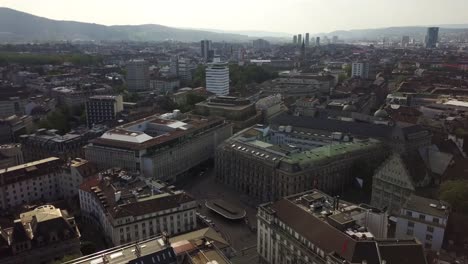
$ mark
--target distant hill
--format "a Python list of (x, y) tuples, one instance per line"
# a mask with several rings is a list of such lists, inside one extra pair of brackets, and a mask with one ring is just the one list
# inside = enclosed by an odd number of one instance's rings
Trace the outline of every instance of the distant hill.
[[(392, 27), (386, 28), (368, 29), (346, 30), (341, 30), (325, 33), (315, 34), (315, 36), (337, 36), (341, 39), (381, 39), (384, 37), (393, 38), (400, 38), (405, 35), (407, 35), (413, 38), (417, 38), (422, 39), (425, 35), (427, 30), (427, 26), (407, 26), (405, 27)], [(440, 25), (439, 35), (452, 34), (457, 34), (465, 32), (468, 32), (468, 25), (464, 24), (458, 25)]]
[(111, 26), (106, 26), (97, 24), (67, 21), (52, 20), (7, 8), (0, 8), (0, 42), (33, 42), (62, 41), (74, 41), (78, 40), (87, 41), (99, 41), (103, 40), (112, 41), (155, 41), (174, 40), (186, 42), (199, 41), (206, 38), (215, 41), (230, 41), (237, 42), (250, 40), (247, 35), (238, 34), (220, 33), (198, 30), (181, 29), (152, 24), (145, 25)]
[[(285, 41), (290, 42), (292, 37), (286, 33), (258, 31), (228, 31), (211, 29), (207, 30), (174, 28), (155, 24), (110, 26), (70, 21), (61, 21), (44, 18), (7, 8), (0, 7), (0, 43), (39, 42), (62, 41), (156, 41), (173, 40), (187, 42), (193, 42), (208, 39), (213, 41), (246, 42), (260, 37), (273, 42)], [(373, 29), (345, 30), (336, 31), (328, 33), (312, 34), (314, 36), (337, 36), (341, 39), (367, 39), (371, 40), (380, 39), (384, 37), (399, 38), (404, 35), (416, 38), (423, 38), (426, 32), (427, 26), (412, 26), (408, 27), (394, 27)], [(449, 34), (456, 34), (468, 31), (468, 23), (458, 25), (440, 25), (440, 35)]]

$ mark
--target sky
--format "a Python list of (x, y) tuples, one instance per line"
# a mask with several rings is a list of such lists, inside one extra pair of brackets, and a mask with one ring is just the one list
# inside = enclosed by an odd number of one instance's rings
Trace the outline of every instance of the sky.
[(36, 15), (54, 19), (96, 23), (105, 25), (140, 24), (158, 24), (175, 27), (232, 30), (256, 30), (276, 32), (283, 32), (292, 34), (304, 32), (319, 33), (340, 30), (402, 26), (450, 24), (468, 24), (468, 0), (0, 0), (0, 7), (7, 7)]

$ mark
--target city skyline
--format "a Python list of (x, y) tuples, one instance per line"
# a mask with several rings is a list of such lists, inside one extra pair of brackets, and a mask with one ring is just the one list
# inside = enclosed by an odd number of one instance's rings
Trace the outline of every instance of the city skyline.
[[(118, 5), (111, 5), (106, 1), (68, 1), (46, 0), (40, 3), (33, 3), (26, 1), (0, 0), (0, 7), (6, 7), (52, 19), (95, 23), (107, 25), (122, 25), (157, 24), (174, 27), (213, 30), (236, 31), (265, 31), (292, 34), (309, 32), (313, 34), (330, 32), (336, 30), (344, 30), (409, 26), (424, 26), (448, 24), (464, 24), (468, 23), (463, 11), (468, 9), (468, 2), (460, 0), (452, 0), (449, 6), (445, 1), (435, 0), (426, 1), (418, 0), (407, 2), (400, 0), (390, 2), (363, 0), (351, 2), (340, 0), (330, 0), (325, 6), (319, 1), (296, 0), (285, 2), (260, 0), (254, 2), (243, 0), (237, 1), (236, 5), (220, 4), (213, 0), (206, 0), (201, 2), (181, 1), (177, 3), (141, 0), (131, 1), (123, 1)], [(399, 20), (393, 19), (397, 13)], [(167, 12), (162, 10), (174, 10), (174, 12)], [(428, 13), (432, 16), (422, 15)], [(383, 14), (380, 10), (386, 10)]]

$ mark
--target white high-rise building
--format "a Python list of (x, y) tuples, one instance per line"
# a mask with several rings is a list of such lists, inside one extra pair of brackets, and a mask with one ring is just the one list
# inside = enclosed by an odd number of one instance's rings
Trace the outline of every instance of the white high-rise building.
[(369, 63), (365, 62), (355, 62), (353, 63), (352, 64), (352, 72), (351, 77), (359, 77), (365, 79), (369, 78)]
[(219, 96), (228, 95), (229, 93), (229, 65), (225, 62), (221, 62), (219, 58), (215, 58), (213, 63), (209, 64), (206, 70), (206, 87), (207, 91), (211, 92)]

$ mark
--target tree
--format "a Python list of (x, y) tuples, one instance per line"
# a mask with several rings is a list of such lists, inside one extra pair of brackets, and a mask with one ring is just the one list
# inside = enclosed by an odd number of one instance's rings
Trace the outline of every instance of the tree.
[(349, 65), (346, 65), (343, 69), (345, 70), (347, 77), (351, 77), (352, 73), (352, 66), (348, 64)]
[(85, 241), (81, 243), (81, 247), (80, 249), (83, 254), (83, 255), (87, 255), (95, 253), (97, 251), (97, 247), (96, 246), (93, 242), (89, 241)]
[(345, 80), (346, 80), (347, 76), (347, 74), (343, 73), (341, 73), (338, 77), (338, 82), (341, 83)]
[(460, 213), (468, 214), (468, 180), (450, 180), (452, 181), (447, 181), (441, 184), (439, 191), (439, 199), (447, 202), (452, 206), (452, 211)]
[(205, 86), (205, 84), (206, 70), (204, 65), (199, 65), (195, 71), (193, 76), (193, 80), (191, 84), (191, 87), (195, 88), (198, 87)]

